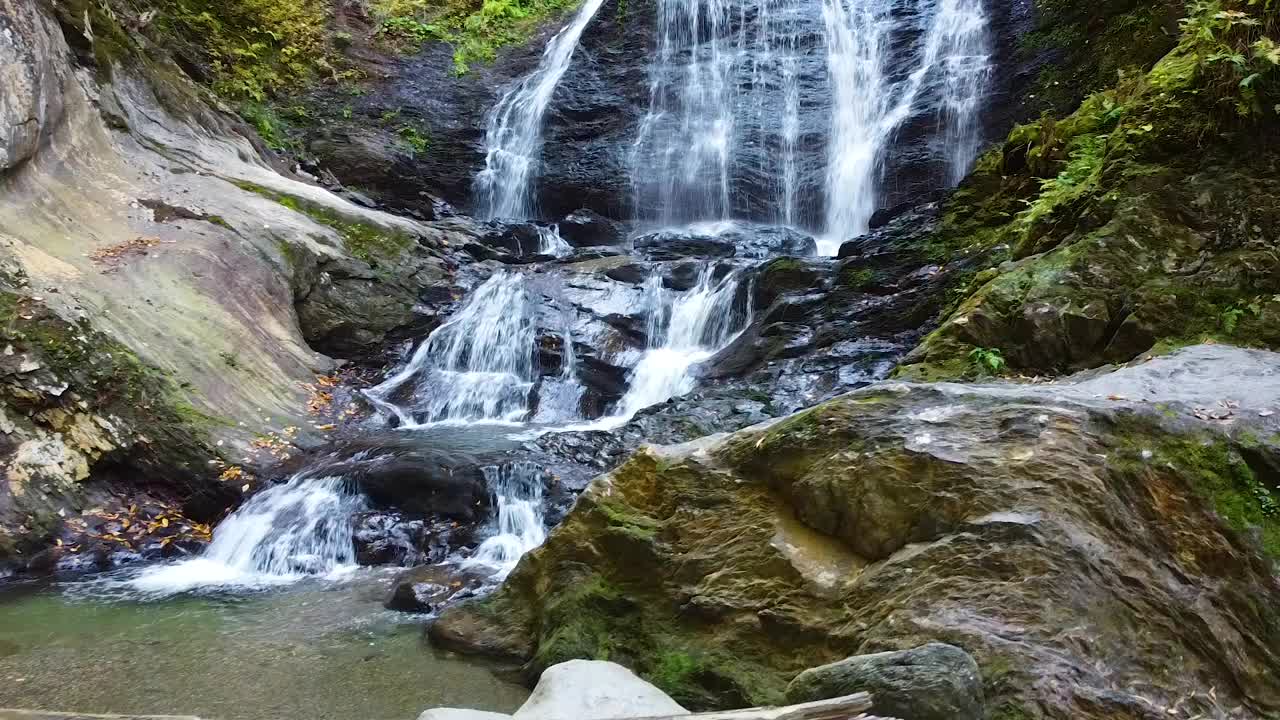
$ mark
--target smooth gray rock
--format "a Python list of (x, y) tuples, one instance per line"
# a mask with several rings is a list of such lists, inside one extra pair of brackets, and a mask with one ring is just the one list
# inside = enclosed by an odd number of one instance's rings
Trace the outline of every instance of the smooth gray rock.
[(798, 703), (835, 697), (863, 691), (872, 693), (875, 713), (909, 720), (980, 720), (985, 717), (983, 688), (978, 666), (969, 654), (957, 647), (941, 643), (930, 643), (909, 650), (857, 656), (804, 671), (787, 687), (786, 695), (789, 702)]
[(417, 720), (498, 720), (502, 719), (527, 720), (607, 720), (679, 715), (685, 715), (689, 712), (656, 687), (638, 677), (628, 669), (615, 663), (603, 661), (572, 660), (546, 668), (531, 696), (513, 715), (507, 715), (462, 709), (440, 708), (424, 711)]
[(634, 675), (629, 669), (615, 663), (602, 661), (572, 660), (546, 668), (530, 698), (513, 716), (518, 720), (599, 720), (688, 714), (686, 710), (658, 688)]

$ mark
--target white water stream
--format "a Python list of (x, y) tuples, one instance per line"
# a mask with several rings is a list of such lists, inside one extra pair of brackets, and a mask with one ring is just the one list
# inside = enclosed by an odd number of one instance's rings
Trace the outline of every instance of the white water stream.
[(542, 544), (546, 537), (543, 503), (543, 490), (546, 480), (541, 468), (533, 463), (519, 462), (506, 465), (483, 468), (496, 512), (490, 536), (480, 545), (472, 556), (461, 562), (463, 568), (482, 568), (492, 571), (494, 579), (502, 579), (513, 569), (523, 554)]
[(557, 33), (547, 45), (537, 69), (506, 92), (488, 116), (485, 144), (486, 150), (485, 168), (475, 177), (473, 190), (479, 212), (484, 219), (527, 219), (536, 216), (536, 204), (531, 188), (540, 160), (543, 119), (557, 85), (567, 69), (583, 31), (602, 5), (603, 0), (586, 0), (571, 23)]
[(916, 66), (904, 80), (891, 81), (892, 68), (886, 66), (890, 36), (898, 21), (888, 0), (822, 0), (833, 105), (825, 186), (826, 210), (820, 254), (835, 254), (842, 241), (866, 232), (870, 218), (878, 206), (879, 172), (896, 130), (917, 111), (928, 82), (939, 82), (942, 96), (936, 101), (937, 113), (944, 130), (948, 183), (959, 182), (975, 158), (979, 138), (977, 112), (990, 73), (988, 23), (980, 0), (938, 0), (930, 14)]
[[(523, 274), (498, 271), (473, 292), (459, 311), (424, 340), (401, 371), (364, 393), (378, 408), (396, 417), (402, 427), (416, 427), (437, 422), (521, 422), (529, 412), (529, 395), (535, 384), (535, 306), (527, 291)], [(408, 397), (392, 400), (409, 389)]]
[(201, 589), (257, 589), (291, 583), (309, 576), (337, 577), (356, 567), (351, 523), (353, 514), (365, 508), (365, 501), (349, 481), (339, 477), (311, 477), (301, 475), (257, 493), (216, 527), (211, 544), (198, 557), (148, 567), (119, 583), (143, 596), (166, 596)]

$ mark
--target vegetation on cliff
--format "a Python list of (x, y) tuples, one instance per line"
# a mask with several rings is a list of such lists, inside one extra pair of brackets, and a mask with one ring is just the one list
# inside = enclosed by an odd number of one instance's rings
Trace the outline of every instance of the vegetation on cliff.
[(452, 46), (455, 73), (466, 73), (472, 63), (493, 61), (498, 48), (526, 41), (542, 23), (566, 10), (577, 6), (581, 0), (449, 0), (443, 3), (432, 0), (375, 0), (373, 7), (379, 22), (379, 33), (410, 48), (431, 41), (444, 41)]
[(1049, 115), (1013, 130), (1002, 147), (991, 152), (948, 203), (941, 228), (929, 241), (941, 260), (986, 253), (990, 269), (977, 275), (943, 325), (909, 356), (901, 375), (918, 379), (973, 375), (975, 349), (998, 351), (1011, 371), (1053, 373), (1131, 359), (1141, 353), (1206, 340), (1263, 347), (1280, 347), (1280, 266), (1274, 229), (1280, 210), (1280, 150), (1273, 142), (1280, 124), (1280, 46), (1276, 45), (1277, 11), (1271, 4), (1196, 2), (1190, 7), (1178, 45), (1144, 75), (1122, 75), (1116, 86), (1088, 97), (1073, 114), (1058, 120)]

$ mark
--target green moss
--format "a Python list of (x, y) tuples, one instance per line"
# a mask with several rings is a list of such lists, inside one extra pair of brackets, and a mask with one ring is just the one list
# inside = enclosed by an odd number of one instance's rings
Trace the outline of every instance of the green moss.
[[(208, 446), (208, 432), (214, 427), (231, 423), (196, 410), (170, 377), (144, 362), (125, 346), (95, 331), (86, 324), (71, 325), (42, 305), (16, 293), (0, 290), (0, 342), (11, 345), (18, 351), (30, 353), (58, 378), (68, 383), (97, 414), (118, 416), (141, 428), (177, 463), (213, 455)], [(180, 466), (170, 469), (175, 475), (185, 472)], [(27, 400), (20, 397), (15, 400), (20, 405)]]
[(869, 268), (860, 268), (849, 266), (840, 271), (837, 282), (846, 289), (857, 292), (866, 292), (884, 283), (877, 272)]
[(1262, 483), (1237, 450), (1225, 442), (1200, 438), (1158, 448), (1156, 459), (1167, 461), (1186, 472), (1197, 490), (1211, 505), (1230, 527), (1241, 532), (1255, 530), (1259, 531), (1264, 552), (1273, 559), (1280, 560), (1280, 502), (1277, 498), (1277, 490)]
[(662, 523), (656, 519), (638, 512), (629, 506), (606, 499), (597, 502), (595, 506), (604, 516), (612, 528), (631, 535), (637, 539), (647, 542), (653, 540), (662, 527)]
[(1269, 452), (1255, 434), (1243, 433), (1233, 441), (1228, 438), (1201, 433), (1182, 436), (1172, 435), (1156, 430), (1142, 419), (1130, 419), (1123, 422), (1118, 433), (1120, 449), (1111, 460), (1116, 467), (1136, 473), (1148, 470), (1172, 470), (1185, 480), (1227, 526), (1246, 537), (1256, 534), (1260, 541), (1259, 551), (1276, 561), (1280, 561), (1280, 488), (1269, 486), (1255, 472), (1241, 452)]
[[(312, 203), (300, 198), (279, 193), (255, 184), (243, 181), (234, 183), (241, 189), (261, 195), (290, 209), (304, 214), (319, 223), (332, 228), (342, 236), (346, 248), (351, 255), (374, 266), (392, 262), (403, 254), (416, 240), (406, 232), (388, 229), (343, 215), (330, 208)], [(282, 243), (281, 251), (291, 263), (296, 259), (293, 250)]]

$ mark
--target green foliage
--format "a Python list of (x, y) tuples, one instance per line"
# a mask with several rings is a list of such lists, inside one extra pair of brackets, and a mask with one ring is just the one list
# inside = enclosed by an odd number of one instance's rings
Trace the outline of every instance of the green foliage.
[(977, 347), (970, 352), (969, 359), (972, 366), (980, 375), (999, 375), (1006, 366), (1006, 362), (1001, 351), (997, 348), (987, 348)]
[(1181, 21), (1184, 47), (1195, 55), (1206, 76), (1206, 86), (1217, 103), (1233, 108), (1237, 116), (1246, 117), (1280, 114), (1280, 103), (1276, 100), (1280, 87), (1280, 46), (1267, 32), (1274, 32), (1277, 12), (1271, 0), (1195, 0), (1189, 7), (1189, 16)]
[(1220, 322), (1222, 328), (1227, 335), (1235, 334), (1241, 320), (1247, 313), (1256, 317), (1262, 314), (1262, 303), (1256, 299), (1248, 303), (1241, 301), (1236, 302), (1222, 312)]
[(325, 0), (224, 0), (215, 4), (196, 0), (159, 0), (157, 26), (168, 34), (182, 39), (191, 47), (197, 49), (211, 72), (214, 91), (227, 97), (261, 103), (273, 94), (309, 80), (320, 70), (330, 70), (325, 32), (330, 8)]
[(285, 124), (272, 108), (258, 102), (246, 102), (240, 108), (240, 115), (254, 127), (258, 134), (269, 147), (278, 150), (284, 149), (287, 141)]
[(499, 48), (527, 40), (543, 22), (577, 5), (581, 0), (440, 0), (374, 0), (373, 11), (379, 22), (379, 33), (390, 40), (411, 49), (430, 41), (442, 41), (453, 45), (454, 72), (464, 74), (472, 63), (493, 61)]

